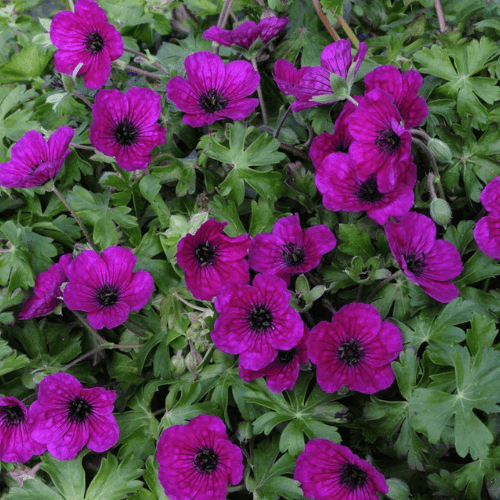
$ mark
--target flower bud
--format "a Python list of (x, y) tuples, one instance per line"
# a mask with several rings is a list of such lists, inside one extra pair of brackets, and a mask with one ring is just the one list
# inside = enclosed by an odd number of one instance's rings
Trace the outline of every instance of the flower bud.
[(238, 440), (241, 442), (245, 442), (250, 440), (254, 435), (251, 423), (248, 421), (244, 421), (239, 424), (238, 429)]
[(172, 357), (171, 361), (174, 368), (173, 373), (174, 377), (175, 375), (179, 376), (183, 374), (185, 370), (185, 363), (184, 359), (182, 355), (182, 350), (179, 350), (176, 354), (176, 355)]
[(451, 221), (452, 215), (451, 209), (449, 205), (445, 199), (437, 198), (432, 200), (430, 206), (430, 214), (434, 222), (446, 228)]
[(428, 142), (427, 146), (433, 155), (439, 162), (444, 163), (450, 163), (452, 160), (452, 153), (450, 147), (444, 142), (438, 139), (432, 138)]
[(186, 368), (192, 373), (196, 373), (197, 369), (201, 363), (202, 361), (202, 357), (200, 353), (194, 350), (192, 350), (186, 355), (185, 362)]

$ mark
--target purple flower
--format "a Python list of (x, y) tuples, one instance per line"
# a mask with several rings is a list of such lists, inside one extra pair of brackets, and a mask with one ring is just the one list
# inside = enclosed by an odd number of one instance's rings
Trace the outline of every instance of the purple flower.
[(160, 437), (156, 458), (159, 463), (159, 480), (164, 489), (167, 496), (172, 500), (225, 500), (227, 493), (227, 483), (234, 485), (240, 482), (243, 477), (243, 459), (241, 449), (230, 442), (223, 421), (215, 416), (201, 415), (191, 420), (187, 425), (178, 425), (167, 428)]
[(28, 320), (36, 317), (43, 316), (53, 311), (62, 300), (62, 296), (61, 285), (67, 281), (67, 268), (72, 259), (72, 254), (65, 254), (60, 258), (58, 263), (52, 265), (48, 269), (37, 276), (33, 290), (34, 294), (24, 304), (17, 318), (23, 320)]
[(321, 57), (321, 66), (311, 68), (301, 79), (299, 83), (295, 86), (293, 93), (297, 99), (292, 105), (292, 110), (297, 111), (318, 106), (324, 104), (332, 104), (338, 100), (333, 94), (330, 101), (322, 103), (311, 100), (312, 98), (324, 95), (330, 95), (333, 91), (330, 82), (330, 74), (333, 73), (338, 75), (345, 79), (348, 78), (349, 69), (354, 65), (350, 77), (353, 78), (366, 54), (368, 47), (364, 42), (361, 42), (358, 50), (353, 60), (351, 53), (351, 45), (349, 40), (340, 40), (325, 47), (322, 52)]
[(285, 17), (279, 18), (275, 16), (271, 16), (260, 21), (258, 25), (251, 21), (246, 21), (241, 24), (232, 30), (228, 30), (213, 26), (203, 33), (202, 38), (206, 40), (210, 40), (224, 46), (230, 47), (234, 45), (238, 46), (246, 50), (260, 37), (263, 43), (265, 44), (278, 35), (289, 22), (289, 18)]
[(7, 397), (0, 397), (0, 461), (5, 462), (25, 462), (31, 459), (33, 455), (43, 454), (47, 449), (46, 445), (38, 443), (31, 438), (27, 420), (28, 410), (23, 402), (13, 397), (5, 396)]
[(215, 307), (219, 315), (215, 322), (211, 337), (216, 347), (220, 350), (230, 354), (240, 354), (239, 362), (242, 367), (247, 369), (256, 370), (263, 368), (274, 360), (278, 354), (278, 350), (289, 350), (296, 346), (302, 337), (304, 326), (299, 314), (289, 304), (291, 295), (284, 281), (272, 275), (257, 275), (253, 281), (253, 286), (231, 283), (224, 287), (221, 293), (215, 300)]
[(384, 477), (370, 464), (352, 453), (350, 449), (326, 439), (312, 439), (306, 444), (304, 452), (297, 459), (294, 475), (294, 479), (300, 482), (305, 496), (316, 500), (331, 500), (335, 499), (356, 500), (379, 500), (377, 493), (388, 494), (389, 488)]
[(390, 249), (400, 268), (411, 282), (416, 283), (430, 296), (440, 302), (447, 303), (459, 296), (459, 290), (450, 280), (458, 276), (462, 272), (463, 267), (458, 250), (452, 243), (442, 240), (436, 240), (436, 227), (434, 222), (426, 216), (412, 212), (403, 216), (398, 224), (390, 222), (386, 225), (385, 230)]
[(399, 70), (390, 65), (384, 65), (376, 68), (365, 76), (364, 81), (367, 93), (374, 89), (380, 89), (393, 96), (394, 102), (402, 117), (406, 129), (410, 129), (419, 126), (428, 114), (428, 110), (425, 98), (417, 96), (420, 88), (421, 88), (423, 80), (419, 72), (412, 70), (401, 74)]
[(400, 170), (406, 168), (411, 154), (411, 133), (401, 124), (402, 118), (393, 101), (393, 97), (381, 90), (375, 89), (366, 94), (356, 110), (350, 118), (349, 131), (354, 140), (350, 146), (349, 153), (358, 164), (364, 165), (371, 171), (378, 171), (381, 175), (380, 180), (382, 189), (387, 189), (393, 186)]
[(79, 63), (84, 63), (77, 75), (84, 75), (85, 86), (92, 89), (97, 89), (105, 85), (111, 70), (111, 62), (119, 58), (123, 53), (123, 41), (118, 31), (108, 22), (105, 11), (92, 0), (78, 0), (75, 5), (75, 12), (65, 11), (57, 13), (53, 18), (50, 29), (50, 38), (53, 44), (59, 49), (54, 55), (54, 63), (57, 71), (71, 75)]
[(500, 259), (500, 176), (490, 181), (481, 194), (479, 199), (484, 207), (488, 212), (488, 216), (480, 218), (475, 227), (474, 232), (474, 237), (481, 251), (490, 257)]
[(319, 265), (322, 255), (332, 250), (336, 244), (336, 239), (330, 229), (324, 225), (316, 225), (305, 230), (301, 228), (298, 213), (290, 216), (281, 218), (275, 224), (271, 234), (259, 234), (254, 237), (250, 245), (249, 254), (249, 266), (260, 273), (273, 274), (281, 278), (288, 284), (291, 274), (308, 272)]
[(353, 391), (371, 394), (390, 387), (395, 377), (390, 363), (395, 360), (403, 349), (403, 338), (397, 326), (387, 321), (381, 321), (380, 315), (374, 306), (362, 303), (350, 303), (339, 310), (333, 317), (331, 323), (323, 321), (313, 328), (309, 337), (308, 350), (310, 360), (317, 365), (317, 380), (319, 385), (325, 392), (332, 393), (339, 390), (344, 386)]
[(156, 123), (161, 114), (161, 98), (159, 94), (151, 89), (135, 87), (130, 89), (124, 94), (116, 90), (102, 90), (97, 94), (93, 108), (93, 123), (90, 127), (90, 141), (97, 150), (107, 155), (115, 157), (119, 167), (129, 171), (146, 168), (151, 160), (151, 150), (165, 142), (166, 129)]
[(280, 59), (275, 62), (273, 78), (281, 91), (286, 95), (293, 95), (294, 88), (300, 81), (303, 76), (309, 71), (310, 67), (304, 67), (298, 70), (288, 61), (284, 59)]
[(243, 368), (240, 364), (239, 369), (239, 376), (247, 382), (253, 379), (266, 376), (266, 383), (270, 391), (278, 393), (287, 390), (293, 390), (299, 375), (300, 365), (308, 362), (307, 346), (307, 342), (309, 334), (309, 330), (304, 324), (304, 333), (298, 345), (288, 350), (278, 350), (277, 356), (270, 364), (263, 368), (255, 371)]
[(248, 263), (245, 259), (250, 242), (250, 238), (248, 234), (232, 237), (227, 236), (221, 233), (228, 222), (218, 222), (213, 219), (208, 219), (198, 230), (194, 235), (188, 234), (179, 241), (176, 257), (179, 265), (185, 272), (185, 279), (186, 285), (196, 299), (203, 300), (212, 300), (214, 296), (219, 295), (223, 287), (230, 282), (241, 284), (247, 284), (250, 280)]
[(53, 178), (59, 173), (66, 158), (70, 152), (69, 145), (74, 134), (74, 130), (67, 126), (62, 126), (57, 129), (46, 142), (41, 133), (34, 130), (29, 131), (11, 148), (11, 160), (5, 163), (0, 164), (0, 186), (11, 188), (25, 188), (41, 186)]
[(359, 169), (358, 166), (348, 154), (342, 153), (332, 153), (323, 160), (320, 167), (316, 170), (315, 179), (316, 185), (319, 191), (323, 196), (323, 204), (328, 210), (352, 212), (366, 211), (367, 215), (379, 224), (384, 225), (391, 216), (398, 219), (411, 210), (414, 200), (413, 188), (416, 178), (416, 166), (411, 161), (409, 167), (413, 173), (413, 186), (402, 182), (406, 179), (397, 178), (393, 187), (387, 190), (382, 189), (379, 184), (380, 174), (374, 173), (368, 175), (360, 173), (365, 169)]
[(112, 414), (116, 397), (116, 392), (99, 387), (93, 388), (84, 388), (76, 378), (66, 373), (56, 373), (47, 376), (40, 382), (38, 390), (38, 400), (33, 403), (29, 410), (29, 422), (32, 432), (32, 438), (40, 443), (46, 444), (49, 452), (59, 460), (72, 460), (85, 445), (94, 452), (103, 452), (109, 449), (118, 441), (119, 429), (115, 418)]
[[(318, 169), (325, 158), (332, 153), (336, 152), (343, 153), (348, 153), (349, 147), (352, 141), (352, 137), (349, 132), (349, 120), (352, 113), (356, 110), (356, 106), (350, 102), (346, 102), (335, 123), (334, 133), (332, 134), (326, 132), (318, 136), (312, 141), (309, 154), (314, 167)], [(357, 102), (361, 102), (362, 96), (353, 96)]]
[(167, 85), (167, 98), (173, 102), (180, 110), (186, 113), (183, 118), (183, 122), (193, 127), (197, 127), (227, 118), (238, 120), (245, 118), (256, 108), (259, 102), (257, 98), (246, 98), (256, 90), (260, 82), (260, 75), (253, 68), (251, 64), (245, 61), (234, 61), (225, 65), (218, 55), (204, 51), (192, 54), (187, 57), (184, 63), (188, 80), (178, 75), (171, 79)]
[(121, 324), (127, 320), (131, 310), (138, 310), (145, 306), (152, 294), (154, 286), (153, 278), (148, 272), (142, 270), (133, 272), (137, 259), (130, 249), (113, 246), (106, 249), (100, 255), (96, 252), (91, 250), (84, 251), (73, 260), (67, 269), (68, 283), (64, 290), (63, 301), (70, 310), (77, 310), (87, 312), (87, 318), (91, 326), (96, 329), (106, 328), (111, 329)]

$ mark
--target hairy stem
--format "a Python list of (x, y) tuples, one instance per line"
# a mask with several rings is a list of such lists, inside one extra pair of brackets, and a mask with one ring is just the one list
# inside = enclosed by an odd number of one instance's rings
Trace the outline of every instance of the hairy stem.
[(66, 371), (70, 368), (81, 362), (83, 360), (105, 349), (134, 349), (143, 347), (143, 344), (132, 345), (120, 344), (106, 343), (108, 344), (102, 344), (96, 347), (90, 351), (82, 355), (64, 367), (61, 371)]
[(72, 147), (78, 149), (86, 150), (95, 152), (96, 151), (94, 147), (82, 145), (74, 143), (70, 143), (70, 147)]
[(157, 61), (151, 61), (150, 57), (147, 56), (147, 55), (140, 52), (132, 49), (124, 48), (124, 51), (128, 52), (147, 61), (147, 62), (161, 71), (167, 74), (169, 74), (166, 68), (163, 66)]
[(319, 0), (312, 0), (312, 2), (317, 14), (326, 28), (329, 33), (332, 37), (334, 41), (337, 41), (341, 39), (337, 32), (335, 30), (330, 24), (327, 18), (323, 12), (320, 4)]
[(143, 70), (139, 68), (134, 67), (127, 64), (122, 64), (114, 62), (110, 63), (115, 67), (120, 68), (118, 69), (128, 70), (137, 74), (138, 74), (151, 78), (159, 80), (163, 79), (160, 75)]
[(280, 143), (280, 148), (289, 151), (299, 157), (307, 161), (311, 160), (310, 159), (308, 155), (302, 151), (288, 144), (281, 142)]
[(359, 41), (355, 34), (354, 33), (345, 19), (342, 15), (338, 15), (337, 20), (344, 30), (355, 47), (357, 49), (359, 49)]
[(93, 105), (85, 96), (78, 91), (77, 90), (73, 90), (73, 95), (81, 100), (88, 106), (92, 109)]
[(385, 279), (370, 293), (365, 302), (368, 303), (371, 301), (384, 286), (402, 273), (402, 272), (403, 271), (399, 270), (390, 275), (389, 277)]
[(222, 28), (224, 28), (226, 24), (229, 17), (229, 14), (231, 11), (234, 0), (225, 0), (221, 10), (217, 24), (217, 27)]
[(439, 26), (441, 34), (447, 31), (446, 27), (446, 23), (443, 9), (442, 5), (441, 0), (435, 0), (435, 7), (438, 19)]
[(184, 304), (192, 308), (201, 312), (206, 312), (207, 310), (206, 308), (202, 308), (198, 306), (191, 304), (191, 303), (184, 299), (175, 292), (171, 294)]
[(419, 129), (415, 129), (415, 128), (410, 130), (411, 134), (414, 135), (420, 136), (426, 140), (427, 141), (431, 140), (431, 137), (424, 131)]
[(106, 345), (110, 344), (99, 334), (98, 334), (96, 330), (92, 328), (85, 318), (78, 312), (73, 310), (74, 311), (72, 311), (75, 315), (96, 340), (102, 345)]
[(245, 489), (246, 488), (244, 484), (240, 484), (242, 485), (232, 486), (227, 488), (228, 493), (239, 491), (241, 491)]
[(434, 179), (435, 177), (433, 173), (429, 173), (427, 177), (427, 184), (431, 199), (431, 200), (435, 200), (437, 197), (436, 192), (434, 186)]
[(68, 210), (79, 226), (87, 240), (90, 245), (94, 251), (98, 251), (90, 235), (76, 213), (72, 208), (68, 202), (60, 192), (54, 186), (53, 191), (60, 200)]
[[(263, 122), (265, 126), (268, 126), (268, 121), (267, 114), (265, 106), (264, 99), (262, 91), (260, 84), (259, 85), (257, 89), (257, 90), (262, 116)], [(251, 62), (254, 69), (258, 72), (258, 70), (257, 63), (255, 58), (252, 58)]]
[(446, 199), (445, 195), (440, 179), (439, 171), (437, 165), (436, 161), (434, 157), (426, 145), (419, 139), (412, 137), (412, 141), (415, 145), (419, 146), (426, 156), (430, 164), (433, 171), (435, 177), (434, 182), (437, 186), (440, 199)]
[(291, 105), (286, 111), (283, 116), (278, 125), (274, 134), (274, 138), (278, 139), (281, 130), (284, 125), (285, 122), (291, 112)]
[(68, 4), (71, 11), (74, 12), (74, 5), (73, 0), (68, 0)]

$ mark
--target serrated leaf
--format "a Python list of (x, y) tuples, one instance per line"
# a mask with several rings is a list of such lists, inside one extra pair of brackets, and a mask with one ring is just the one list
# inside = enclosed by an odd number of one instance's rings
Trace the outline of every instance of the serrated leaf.
[(65, 500), (62, 496), (39, 479), (35, 478), (24, 482), (22, 488), (12, 487), (5, 497), (5, 500)]
[(349, 255), (362, 257), (363, 259), (367, 259), (375, 255), (375, 250), (366, 231), (351, 224), (339, 224), (339, 237), (342, 243), (339, 247), (341, 251)]
[(31, 361), (24, 354), (20, 354), (16, 351), (8, 346), (7, 342), (3, 340), (0, 340), (0, 377), (6, 374), (22, 368), (28, 365)]
[(88, 452), (82, 452), (78, 457), (73, 460), (61, 461), (56, 459), (47, 453), (43, 457), (40, 468), (49, 474), (54, 484), (65, 500), (83, 500), (85, 493), (85, 472), (82, 466), (82, 458)]
[(498, 330), (495, 326), (495, 320), (488, 321), (488, 319), (479, 315), (474, 311), (471, 321), (471, 329), (468, 329), (466, 333), (466, 340), (471, 354), (475, 355), (478, 351), (484, 347), (488, 348), (492, 346), (498, 332)]

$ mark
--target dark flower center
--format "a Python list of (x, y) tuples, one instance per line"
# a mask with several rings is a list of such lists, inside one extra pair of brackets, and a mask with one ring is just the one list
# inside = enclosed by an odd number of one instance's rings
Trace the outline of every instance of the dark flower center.
[(219, 461), (216, 453), (211, 449), (200, 449), (194, 459), (194, 465), (200, 472), (205, 473), (210, 473), (214, 471), (217, 467)]
[(68, 420), (73, 423), (82, 423), (91, 415), (93, 410), (93, 406), (87, 401), (81, 397), (77, 397), (68, 403), (67, 407), (68, 411)]
[(384, 195), (379, 191), (378, 187), (377, 182), (374, 176), (370, 176), (369, 178), (360, 185), (357, 193), (357, 197), (361, 200), (368, 203), (372, 203), (377, 202), (383, 199)]
[(282, 258), (284, 259), (285, 264), (289, 267), (296, 267), (302, 264), (305, 259), (305, 255), (303, 249), (299, 247), (294, 243), (290, 242), (291, 243), (283, 244)]
[(85, 50), (89, 51), (93, 54), (96, 54), (102, 51), (104, 47), (104, 41), (102, 37), (98, 32), (92, 32), (85, 36)]
[(266, 331), (272, 324), (272, 315), (270, 310), (265, 306), (254, 306), (254, 308), (249, 312), (248, 317), (249, 322), (252, 330), (259, 333)]
[(6, 427), (17, 426), (25, 421), (25, 416), (23, 411), (20, 405), (16, 404), (11, 406), (4, 406), (0, 407), (0, 415), (3, 422)]
[(201, 267), (208, 265), (213, 264), (218, 256), (216, 252), (218, 246), (213, 246), (208, 240), (203, 243), (197, 246), (195, 250), (195, 257), (197, 261)]
[(279, 364), (284, 365), (286, 365), (292, 362), (295, 358), (297, 351), (295, 347), (289, 350), (278, 350), (277, 360)]
[(211, 89), (206, 93), (202, 94), (199, 99), (200, 104), (203, 110), (207, 113), (214, 113), (222, 110), (227, 106), (228, 100), (225, 96), (220, 93), (215, 89)]
[(391, 127), (391, 129), (380, 131), (378, 131), (378, 136), (375, 142), (379, 147), (379, 153), (383, 152), (386, 153), (393, 153), (399, 149), (401, 142), (401, 138)]
[(408, 270), (417, 277), (421, 275), (426, 265), (425, 262), (425, 256), (422, 252), (421, 256), (416, 254), (416, 252), (412, 252), (412, 253), (405, 256), (404, 257)]
[(105, 283), (97, 292), (96, 297), (99, 304), (104, 307), (112, 306), (118, 302), (119, 296), (118, 290), (116, 286)]
[(137, 140), (138, 135), (139, 131), (138, 127), (133, 124), (126, 116), (125, 118), (116, 125), (113, 131), (114, 136), (117, 142), (122, 145), (127, 146), (134, 144)]
[(347, 365), (352, 366), (357, 364), (364, 356), (363, 351), (363, 347), (360, 342), (354, 339), (343, 342), (338, 349), (338, 352), (340, 360)]
[(357, 465), (348, 462), (342, 465), (340, 469), (340, 483), (345, 487), (351, 491), (353, 491), (358, 488), (362, 488), (367, 481), (367, 473)]

